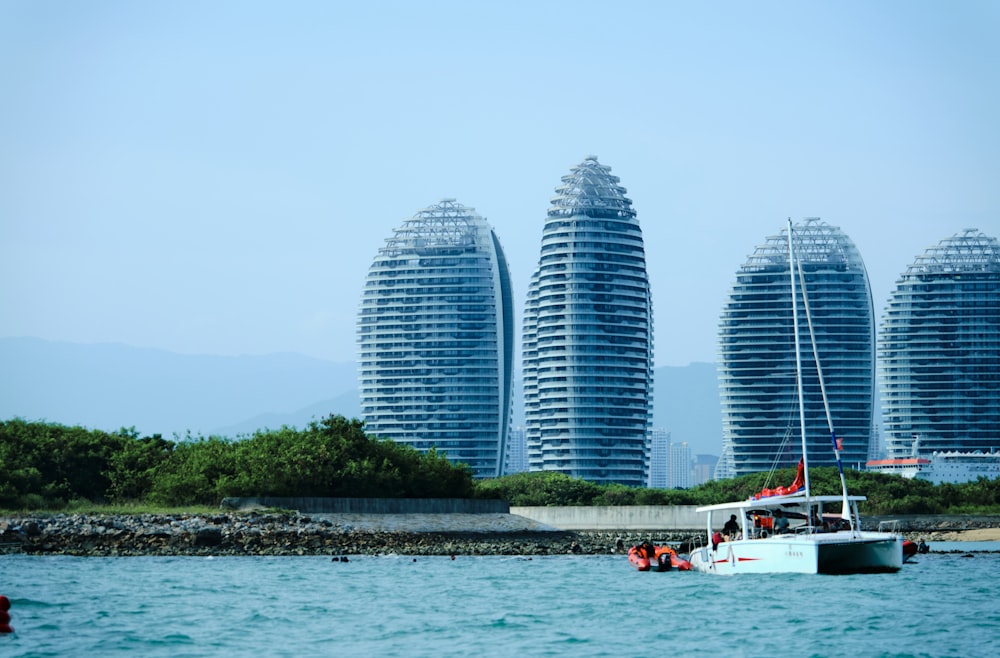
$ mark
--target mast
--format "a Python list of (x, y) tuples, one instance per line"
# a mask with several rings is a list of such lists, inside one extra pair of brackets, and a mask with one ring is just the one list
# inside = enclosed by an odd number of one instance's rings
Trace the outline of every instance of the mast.
[(803, 464), (803, 484), (805, 492), (807, 508), (808, 510), (810, 495), (810, 487), (807, 444), (806, 439), (806, 422), (804, 410), (804, 399), (798, 317), (795, 278), (795, 262), (793, 245), (792, 222), (789, 216), (788, 221), (788, 246), (791, 299), (796, 367), (796, 374)]

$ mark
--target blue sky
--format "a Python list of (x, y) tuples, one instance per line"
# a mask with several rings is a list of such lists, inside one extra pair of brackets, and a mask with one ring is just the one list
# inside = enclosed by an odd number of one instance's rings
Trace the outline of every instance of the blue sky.
[(786, 217), (820, 216), (853, 238), (867, 264), (879, 317), (897, 278), (922, 250), (968, 227), (1000, 237), (1000, 5), (994, 2), (589, 2), (159, 2), (0, 0), (0, 334), (85, 343), (117, 342), (178, 352), (232, 355), (295, 352), (337, 361), (355, 359), (355, 315), (368, 266), (384, 241), (404, 219), (447, 196), (474, 208), (494, 226), (511, 264), (518, 317), (537, 258), (546, 210), (561, 176), (591, 153), (612, 167), (633, 200), (644, 234), (654, 299), (657, 366), (715, 360), (717, 319), (736, 272), (758, 244), (782, 229)]

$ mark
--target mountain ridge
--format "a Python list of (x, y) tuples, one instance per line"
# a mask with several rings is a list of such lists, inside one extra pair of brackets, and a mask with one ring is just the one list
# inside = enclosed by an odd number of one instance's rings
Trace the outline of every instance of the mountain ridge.
[[(192, 436), (223, 436), (234, 438), (262, 429), (278, 429), (284, 425), (301, 428), (330, 414), (360, 418), (356, 363), (328, 361), (291, 352), (241, 356), (189, 355), (116, 343), (81, 344), (21, 337), (0, 339), (0, 419), (20, 418), (109, 431), (133, 427), (142, 435), (160, 434), (165, 438)], [(721, 418), (714, 364), (697, 362), (684, 366), (666, 366), (654, 369), (653, 426), (667, 428), (675, 442), (688, 441), (694, 454), (721, 452)], [(515, 392), (515, 425), (523, 422), (519, 380)]]

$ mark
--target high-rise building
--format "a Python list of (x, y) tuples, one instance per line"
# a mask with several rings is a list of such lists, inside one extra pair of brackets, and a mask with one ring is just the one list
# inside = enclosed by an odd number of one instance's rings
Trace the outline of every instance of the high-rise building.
[(671, 433), (663, 428), (653, 428), (650, 433), (650, 451), (648, 485), (651, 488), (669, 488), (671, 448)]
[(691, 451), (687, 442), (670, 443), (669, 484), (669, 488), (680, 489), (689, 489), (692, 485), (692, 467), (693, 465)]
[(507, 456), (504, 470), (504, 474), (510, 474), (519, 473), (527, 471), (527, 455), (525, 437), (525, 432), (523, 427), (515, 427), (510, 431), (507, 443)]
[(547, 214), (538, 266), (530, 281), (523, 326), (523, 375), (529, 470), (555, 471), (599, 483), (619, 483), (636, 486), (645, 485), (648, 466), (652, 387), (652, 308), (642, 235), (632, 204), (618, 178), (591, 155), (562, 178)]
[(710, 454), (696, 454), (694, 460), (691, 486), (694, 487), (712, 480), (716, 465), (718, 461), (718, 456)]
[(502, 475), (511, 414), (513, 352), (514, 348), (511, 280), (503, 250), (492, 228), (473, 210), (447, 198), (404, 221), (377, 254), (366, 278), (358, 320), (359, 374), (362, 412), (368, 434), (406, 444), (424, 452), (434, 447), (452, 461), (468, 464), (477, 478)]
[(999, 241), (975, 229), (967, 229), (924, 251), (902, 275), (888, 301), (879, 329), (880, 380), (888, 458), (893, 459), (928, 456), (938, 451), (994, 450), (1000, 448), (1000, 256)]
[(690, 448), (687, 442), (672, 442), (670, 431), (660, 428), (656, 428), (651, 431), (650, 463), (649, 472), (649, 488), (677, 488), (686, 489), (692, 487), (693, 463)]
[[(787, 228), (781, 235), (768, 237), (740, 269), (721, 315), (719, 334), (719, 376), (723, 421), (723, 453), (716, 468), (716, 477), (732, 477), (797, 464), (801, 454), (787, 236)], [(838, 229), (812, 217), (792, 227), (796, 259), (801, 261), (821, 366), (834, 429), (843, 446), (841, 454), (845, 465), (862, 467), (867, 460), (875, 406), (875, 328), (872, 298), (864, 262), (852, 241)], [(836, 465), (816, 371), (800, 288), (797, 284), (801, 338), (806, 422), (810, 465)]]

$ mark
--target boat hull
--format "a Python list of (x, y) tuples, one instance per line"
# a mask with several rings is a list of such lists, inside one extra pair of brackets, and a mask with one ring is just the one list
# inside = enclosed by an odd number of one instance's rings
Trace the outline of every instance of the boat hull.
[(890, 573), (900, 570), (902, 563), (902, 539), (898, 537), (884, 539), (871, 539), (841, 543), (820, 544), (818, 569), (818, 573), (829, 574), (876, 573)]
[(902, 549), (900, 537), (883, 533), (834, 532), (825, 534), (797, 535), (777, 535), (768, 538), (722, 542), (714, 549), (710, 546), (699, 548), (691, 553), (690, 560), (693, 569), (701, 572), (718, 574), (767, 573), (844, 574), (891, 572), (898, 571), (902, 565)]
[(638, 556), (633, 551), (628, 554), (629, 563), (639, 571), (651, 571), (651, 561), (647, 558)]

